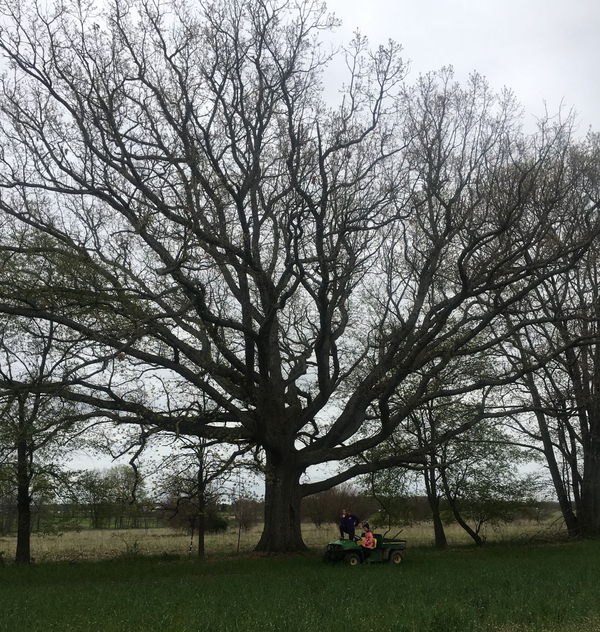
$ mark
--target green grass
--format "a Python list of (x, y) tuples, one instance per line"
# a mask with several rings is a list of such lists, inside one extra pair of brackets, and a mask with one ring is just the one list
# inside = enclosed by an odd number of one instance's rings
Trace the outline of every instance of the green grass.
[(461, 548), (441, 553), (427, 548), (407, 550), (403, 567), (375, 565), (354, 568), (324, 564), (316, 554), (303, 556), (281, 556), (214, 559), (202, 563), (168, 556), (95, 562), (38, 564), (31, 567), (4, 566), (0, 571), (0, 630), (20, 631), (119, 631), (294, 632), (315, 631), (474, 632), (495, 630), (505, 632), (567, 632), (600, 630), (600, 602), (597, 595), (597, 578), (600, 561), (600, 542), (587, 542), (567, 545), (536, 547), (494, 544), (483, 549)]

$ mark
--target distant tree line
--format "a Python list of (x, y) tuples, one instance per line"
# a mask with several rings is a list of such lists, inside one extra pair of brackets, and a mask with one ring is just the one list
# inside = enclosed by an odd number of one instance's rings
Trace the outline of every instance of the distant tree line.
[[(31, 533), (54, 534), (71, 530), (96, 529), (130, 529), (168, 527), (186, 532), (197, 531), (198, 506), (194, 502), (184, 498), (164, 498), (169, 489), (157, 488), (150, 492), (144, 483), (135, 481), (135, 474), (129, 466), (119, 465), (103, 470), (89, 470), (70, 474), (66, 485), (60, 490), (49, 485), (46, 489), (36, 488), (33, 492), (31, 516)], [(250, 497), (227, 498), (224, 494), (222, 500), (216, 497), (210, 501), (206, 507), (205, 529), (207, 533), (218, 533), (227, 529), (228, 525), (240, 525), (246, 531), (260, 521), (262, 503)], [(18, 519), (16, 490), (8, 484), (0, 485), (0, 535), (13, 535), (17, 533)]]

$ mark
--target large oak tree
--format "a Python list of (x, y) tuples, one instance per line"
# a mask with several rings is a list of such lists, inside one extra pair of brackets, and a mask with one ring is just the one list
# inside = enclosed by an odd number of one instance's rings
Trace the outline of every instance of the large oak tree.
[[(483, 352), (511, 335), (502, 316), (547, 278), (573, 266), (597, 232), (596, 202), (585, 187), (593, 172), (573, 156), (570, 122), (541, 122), (537, 135), (521, 133), (517, 106), (511, 94), (495, 95), (479, 75), (461, 88), (448, 70), (419, 78), (412, 87), (404, 83), (405, 67), (394, 42), (372, 51), (359, 35), (335, 59), (345, 59), (347, 72), (337, 106), (324, 101), (331, 55), (318, 39), (336, 24), (319, 1), (235, 0), (202, 3), (113, 0), (96, 9), (92, 3), (61, 3), (47, 12), (31, 1), (3, 0), (0, 45), (9, 66), (0, 86), (1, 311), (44, 319), (70, 328), (88, 340), (87, 356), (64, 383), (62, 395), (101, 409), (120, 422), (257, 446), (264, 458), (266, 514), (259, 550), (301, 549), (300, 499), (376, 467), (418, 461), (426, 448), (414, 448), (383, 462), (342, 467), (338, 474), (317, 482), (302, 482), (310, 467), (347, 460), (387, 439), (410, 410), (439, 395), (428, 386), (453, 358)], [(507, 382), (530, 368), (505, 365), (460, 386), (461, 393)], [(396, 390), (405, 384), (403, 406), (388, 406)], [(482, 409), (451, 432), (460, 433), (483, 415)]]

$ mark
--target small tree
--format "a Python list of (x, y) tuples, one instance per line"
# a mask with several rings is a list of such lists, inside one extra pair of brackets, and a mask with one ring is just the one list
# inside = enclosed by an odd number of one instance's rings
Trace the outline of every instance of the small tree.
[(76, 476), (71, 492), (74, 498), (87, 512), (90, 522), (91, 529), (100, 529), (108, 525), (112, 514), (110, 504), (110, 486), (102, 471), (97, 470), (79, 472)]
[(536, 504), (535, 496), (539, 489), (539, 483), (536, 476), (529, 474), (519, 474), (519, 467), (528, 461), (528, 453), (510, 443), (510, 438), (495, 430), (482, 425), (470, 438), (453, 445), (446, 452), (446, 460), (440, 464), (439, 470), (445, 496), (452, 516), (470, 536), (479, 547), (483, 544), (482, 530), (486, 524), (496, 524), (512, 521), (528, 507)]
[(365, 494), (369, 494), (377, 504), (377, 512), (375, 517), (372, 521), (372, 525), (390, 530), (395, 526), (405, 525), (431, 520), (431, 512), (426, 499), (419, 495), (419, 481), (422, 476), (422, 471), (408, 470), (404, 468), (389, 468), (373, 473), (362, 479)]
[(109, 527), (118, 528), (135, 528), (139, 526), (141, 517), (147, 505), (144, 483), (139, 479), (139, 473), (126, 465), (116, 465), (108, 469), (84, 471), (74, 474), (75, 479), (70, 488), (70, 492), (74, 499), (87, 510), (91, 527), (95, 529), (100, 529)]
[(62, 476), (61, 461), (70, 449), (77, 447), (77, 439), (83, 431), (82, 424), (101, 415), (96, 411), (84, 412), (82, 407), (62, 398), (56, 388), (47, 385), (63, 378), (83, 352), (80, 338), (71, 336), (61, 327), (53, 323), (6, 317), (0, 320), (0, 465), (4, 464), (4, 474), (16, 490), (18, 519), (16, 563), (28, 563), (31, 558), (31, 534), (32, 504), (37, 490), (47, 490), (53, 480)]
[(520, 516), (527, 515), (530, 510), (538, 506), (539, 502), (535, 499), (534, 494), (538, 488), (537, 481), (528, 477), (522, 478), (514, 477), (509, 480), (475, 479), (462, 491), (462, 496), (453, 496), (450, 503), (452, 515), (456, 518), (458, 513), (460, 520), (471, 523), (473, 533), (469, 532), (477, 544), (481, 545), (484, 539), (482, 535), (486, 525), (496, 525), (512, 522)]
[(235, 499), (230, 506), (234, 515), (234, 519), (238, 526), (242, 531), (247, 532), (261, 522), (261, 513), (264, 509), (263, 504), (259, 499), (251, 495), (245, 495)]
[[(405, 451), (410, 443), (426, 450), (423, 465), (416, 470), (420, 475), (433, 521), (436, 548), (445, 548), (447, 544), (444, 521), (450, 514), (478, 545), (484, 544), (480, 532), (484, 524), (510, 520), (515, 508), (528, 503), (536, 488), (532, 478), (518, 476), (518, 466), (532, 458), (532, 451), (516, 445), (514, 438), (496, 417), (502, 408), (495, 399), (493, 389), (482, 389), (477, 400), (472, 393), (461, 393), (463, 384), (475, 380), (477, 374), (491, 372), (490, 359), (484, 354), (473, 354), (469, 360), (458, 358), (448, 362), (444, 371), (431, 380), (430, 387), (433, 391), (446, 391), (450, 395), (433, 398), (411, 412), (404, 421), (401, 432), (394, 433), (387, 442), (363, 457), (376, 462)], [(406, 474), (392, 469), (388, 473), (382, 472), (372, 475), (372, 485), (389, 497), (403, 498), (401, 485), (406, 485)], [(395, 394), (394, 406), (401, 406), (404, 399), (412, 395), (409, 383)], [(477, 419), (477, 423), (455, 436), (454, 430), (462, 426), (467, 419)], [(444, 512), (444, 504), (450, 509)]]
[(146, 497), (145, 481), (140, 475), (139, 470), (123, 464), (111, 467), (104, 475), (108, 491), (108, 498), (113, 516), (113, 527), (118, 528), (138, 528), (146, 505), (145, 501)]
[(234, 471), (242, 466), (240, 461), (249, 451), (249, 447), (226, 451), (216, 441), (199, 438), (177, 437), (170, 444), (171, 453), (162, 462), (160, 469), (164, 471), (158, 482), (158, 501), (164, 514), (174, 525), (187, 524), (193, 537), (196, 527), (198, 534), (198, 556), (203, 558), (205, 550), (205, 532), (223, 527), (224, 522), (218, 518), (215, 506), (224, 493), (224, 483), (232, 477)]

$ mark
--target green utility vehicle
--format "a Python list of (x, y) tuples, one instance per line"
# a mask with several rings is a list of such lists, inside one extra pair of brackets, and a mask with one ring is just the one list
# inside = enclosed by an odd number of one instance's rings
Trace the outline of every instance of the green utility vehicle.
[(323, 558), (325, 561), (332, 562), (336, 561), (341, 562), (354, 566), (368, 561), (370, 563), (390, 563), (394, 565), (400, 565), (403, 559), (402, 552), (406, 547), (406, 539), (388, 538), (380, 534), (373, 534), (374, 544), (366, 561), (361, 546), (363, 536), (357, 536), (353, 539), (339, 539), (329, 543), (326, 548)]

